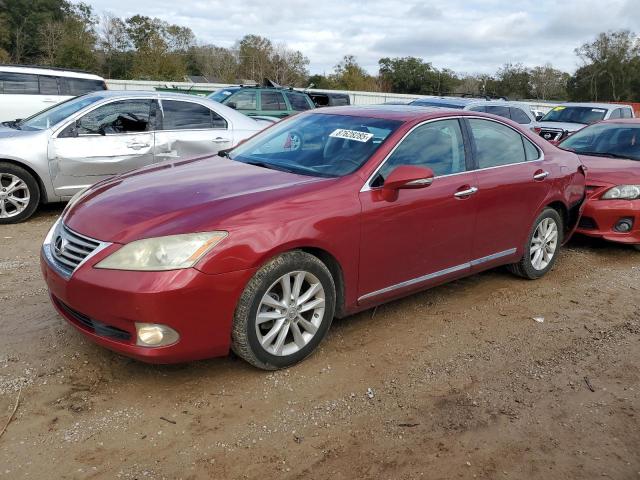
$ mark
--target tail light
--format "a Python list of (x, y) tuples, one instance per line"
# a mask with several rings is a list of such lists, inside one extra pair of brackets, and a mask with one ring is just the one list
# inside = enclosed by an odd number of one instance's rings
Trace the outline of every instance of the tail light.
[(541, 127), (533, 127), (533, 131), (537, 134), (539, 135), (540, 134), (542, 130)]

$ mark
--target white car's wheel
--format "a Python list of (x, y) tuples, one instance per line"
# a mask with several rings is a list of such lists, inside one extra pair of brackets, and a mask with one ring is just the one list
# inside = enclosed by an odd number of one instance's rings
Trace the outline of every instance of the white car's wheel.
[(18, 223), (27, 219), (35, 212), (40, 200), (40, 190), (37, 182), (33, 176), (23, 168), (13, 164), (4, 162), (0, 162), (0, 224)]

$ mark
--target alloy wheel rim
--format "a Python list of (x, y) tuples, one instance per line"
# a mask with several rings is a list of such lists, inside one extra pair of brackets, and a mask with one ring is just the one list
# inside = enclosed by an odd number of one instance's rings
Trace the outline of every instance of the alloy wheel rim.
[(255, 326), (258, 340), (263, 349), (271, 355), (280, 356), (287, 356), (297, 353), (309, 343), (315, 336), (324, 318), (325, 308), (325, 292), (318, 278), (309, 272), (303, 271), (293, 271), (282, 276), (271, 285), (263, 296), (257, 311)]
[(548, 267), (556, 253), (558, 242), (558, 227), (556, 222), (551, 218), (544, 218), (538, 225), (531, 240), (530, 251), (530, 258), (533, 268), (539, 271), (543, 270)]
[(28, 207), (30, 200), (30, 192), (26, 183), (20, 178), (12, 174), (0, 172), (0, 218), (10, 218), (18, 215), (24, 211)]

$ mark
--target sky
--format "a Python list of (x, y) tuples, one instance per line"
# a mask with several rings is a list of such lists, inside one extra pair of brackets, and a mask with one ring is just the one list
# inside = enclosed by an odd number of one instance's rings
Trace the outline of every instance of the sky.
[(302, 52), (310, 58), (310, 73), (330, 73), (344, 55), (351, 54), (371, 73), (377, 73), (379, 58), (413, 56), (422, 58), (438, 68), (449, 68), (459, 73), (493, 73), (506, 62), (521, 63), (529, 67), (551, 63), (554, 67), (573, 73), (581, 64), (573, 50), (603, 31), (621, 29), (640, 30), (640, 0), (435, 0), (429, 1), (403, 0), (364, 0), (356, 1), (324, 0), (320, 2), (297, 0), (135, 0), (85, 0), (98, 15), (107, 11), (123, 18), (136, 14), (160, 18), (168, 22), (190, 27), (200, 43), (229, 47), (246, 34), (257, 34)]

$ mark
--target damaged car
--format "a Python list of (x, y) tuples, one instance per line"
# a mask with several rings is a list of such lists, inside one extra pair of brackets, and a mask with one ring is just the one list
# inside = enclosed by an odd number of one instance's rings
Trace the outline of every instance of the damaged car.
[(69, 100), (21, 121), (5, 122), (0, 128), (0, 224), (15, 223), (28, 219), (42, 203), (49, 203), (69, 200), (77, 192), (103, 179), (148, 165), (202, 155), (209, 155), (234, 146), (272, 123), (253, 119), (211, 100), (188, 95), (165, 93), (100, 91)]

